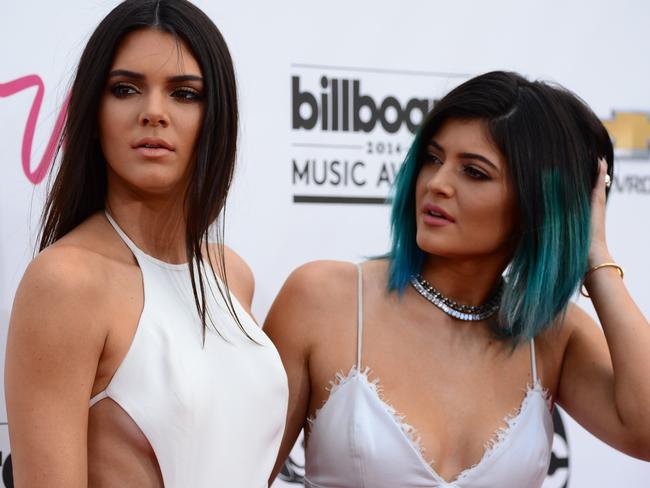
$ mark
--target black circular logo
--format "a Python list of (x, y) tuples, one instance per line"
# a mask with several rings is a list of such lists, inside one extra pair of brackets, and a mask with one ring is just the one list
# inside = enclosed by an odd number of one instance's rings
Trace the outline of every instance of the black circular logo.
[[(12, 472), (12, 463), (11, 456), (10, 454), (5, 458), (0, 461), (2, 465), (2, 477), (3, 483), (5, 488), (13, 488), (14, 486)], [(1, 459), (1, 452), (0, 457)]]
[(570, 454), (568, 439), (561, 414), (556, 407), (553, 412), (554, 436), (550, 463), (546, 480), (544, 484), (544, 488), (567, 488), (569, 484), (570, 466), (569, 458)]

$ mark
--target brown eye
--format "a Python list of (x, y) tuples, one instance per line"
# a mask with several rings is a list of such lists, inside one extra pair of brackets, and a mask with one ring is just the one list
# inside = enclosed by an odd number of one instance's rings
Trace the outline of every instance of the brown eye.
[(422, 164), (433, 164), (438, 165), (443, 163), (441, 159), (439, 157), (432, 153), (426, 152), (428, 153), (425, 153), (422, 160)]
[(480, 170), (472, 166), (466, 166), (464, 169), (465, 174), (467, 174), (470, 178), (478, 180), (487, 180), (491, 178), (487, 175), (487, 174)]
[(185, 102), (189, 102), (198, 101), (202, 99), (201, 93), (196, 90), (188, 88), (180, 88), (172, 91), (172, 97), (180, 100)]
[(134, 94), (139, 93), (137, 89), (133, 86), (129, 84), (123, 83), (117, 83), (110, 88), (110, 92), (115, 96), (119, 98), (124, 98), (130, 95)]

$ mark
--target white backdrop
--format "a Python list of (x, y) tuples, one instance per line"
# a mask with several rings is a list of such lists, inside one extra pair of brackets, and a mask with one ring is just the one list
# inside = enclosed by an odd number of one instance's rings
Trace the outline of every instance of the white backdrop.
[[(260, 322), (289, 271), (304, 262), (320, 258), (356, 260), (388, 250), (388, 206), (374, 203), (384, 197), (411, 137), (407, 125), (396, 120), (398, 104), (417, 123), (419, 106), (426, 105), (469, 76), (494, 69), (516, 70), (527, 76), (560, 82), (583, 97), (604, 121), (618, 117), (610, 128), (617, 140), (618, 165), (608, 212), (608, 238), (613, 255), (626, 269), (626, 283), (647, 317), (650, 313), (650, 296), (647, 290), (650, 262), (646, 252), (650, 243), (650, 159), (647, 146), (650, 139), (650, 65), (646, 60), (650, 45), (650, 4), (641, 0), (548, 2), (494, 1), (342, 1), (210, 2), (197, 1), (224, 33), (235, 61), (241, 98), (240, 166), (228, 211), (227, 242), (247, 260), (255, 272), (257, 287), (254, 310)], [(26, 0), (3, 3), (0, 19), (0, 245), (0, 341), (3, 345), (14, 291), (32, 252), (44, 185), (34, 173), (41, 163), (80, 51), (99, 20), (118, 2), (112, 1), (67, 0), (63, 2)], [(644, 487), (650, 485), (650, 465), (613, 451), (562, 415), (566, 436), (556, 436), (557, 469), (545, 487)], [(5, 487), (11, 485), (6, 475), (9, 450), (4, 401), (0, 401), (0, 460)], [(27, 123), (41, 80), (44, 89), (42, 106)], [(379, 107), (385, 123), (368, 124), (371, 103)], [(354, 130), (355, 109), (367, 130)], [(313, 128), (306, 127), (314, 109), (319, 113)], [(297, 465), (303, 464), (299, 447), (292, 456)], [(33, 145), (23, 138), (33, 124)], [(278, 480), (273, 487), (298, 485)], [(299, 481), (301, 469), (296, 467), (294, 479)], [(579, 303), (593, 313), (588, 301)], [(24, 149), (31, 147), (31, 160)], [(37, 76), (11, 84), (29, 75)]]

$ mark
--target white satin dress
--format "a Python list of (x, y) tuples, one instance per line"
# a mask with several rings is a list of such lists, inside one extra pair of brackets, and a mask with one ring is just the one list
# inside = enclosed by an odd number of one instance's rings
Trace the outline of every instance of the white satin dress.
[(417, 441), (417, 432), (380, 397), (376, 381), (368, 380), (368, 368), (362, 369), (361, 363), (363, 319), (361, 270), (359, 266), (357, 362), (346, 376), (339, 375), (325, 404), (310, 421), (311, 428), (305, 455), (305, 486), (314, 488), (539, 488), (543, 484), (550, 462), (553, 433), (552, 417), (548, 395), (538, 380), (533, 340), (531, 343), (531, 366), (533, 383), (528, 388), (517, 414), (506, 417), (506, 427), (497, 432), (478, 463), (464, 470), (453, 480), (444, 480), (425, 459)]

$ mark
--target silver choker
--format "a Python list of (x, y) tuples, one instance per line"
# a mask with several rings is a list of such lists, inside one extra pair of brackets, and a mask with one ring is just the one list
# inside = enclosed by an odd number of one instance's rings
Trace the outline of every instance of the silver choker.
[(444, 295), (418, 274), (411, 277), (410, 282), (417, 292), (448, 315), (456, 319), (466, 321), (479, 321), (484, 320), (492, 316), (499, 310), (504, 283), (502, 279), (496, 290), (484, 304), (477, 306), (472, 306), (459, 304)]

